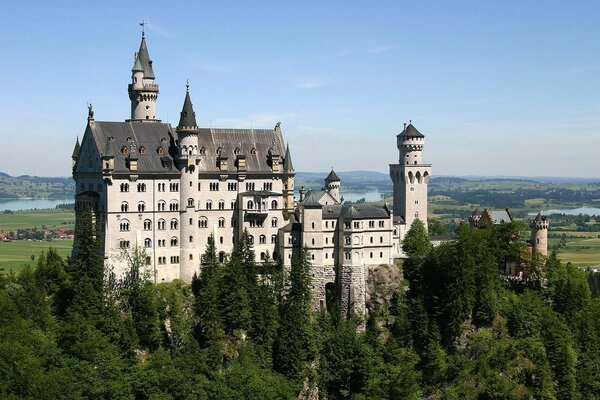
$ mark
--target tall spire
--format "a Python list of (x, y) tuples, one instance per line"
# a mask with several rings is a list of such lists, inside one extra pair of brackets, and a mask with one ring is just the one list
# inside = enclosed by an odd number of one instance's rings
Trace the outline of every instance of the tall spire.
[(135, 55), (134, 65), (132, 69), (132, 80), (128, 87), (128, 91), (131, 102), (131, 116), (129, 121), (156, 122), (160, 122), (156, 117), (156, 104), (159, 92), (159, 85), (155, 83), (155, 78), (152, 60), (150, 59), (143, 29), (144, 24), (146, 23), (142, 22), (142, 36), (138, 52)]
[(136, 61), (139, 60), (140, 64), (143, 69), (145, 79), (156, 79), (152, 67), (152, 60), (150, 59), (144, 34), (143, 33), (139, 49), (137, 54)]
[(186, 84), (186, 93), (183, 106), (181, 111), (179, 123), (177, 127), (177, 131), (186, 130), (196, 130), (198, 129), (196, 121), (195, 114), (191, 100), (189, 92), (189, 80)]
[(294, 167), (293, 167), (289, 146), (289, 142), (286, 147), (286, 152), (285, 152), (283, 169), (285, 172), (289, 172), (294, 171)]

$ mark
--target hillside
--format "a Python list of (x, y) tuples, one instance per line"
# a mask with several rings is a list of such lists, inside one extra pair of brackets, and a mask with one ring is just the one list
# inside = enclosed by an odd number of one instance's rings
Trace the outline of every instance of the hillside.
[(71, 177), (41, 177), (25, 175), (14, 177), (0, 171), (0, 199), (37, 198), (53, 198), (58, 199), (69, 198), (73, 196), (75, 189), (74, 182)]

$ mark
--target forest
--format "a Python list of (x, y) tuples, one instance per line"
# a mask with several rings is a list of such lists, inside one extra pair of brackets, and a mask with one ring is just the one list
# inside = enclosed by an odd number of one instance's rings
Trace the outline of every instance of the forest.
[[(124, 254), (131, 268), (121, 281), (104, 268), (90, 214), (77, 229), (77, 258), (64, 260), (52, 248), (38, 257), (36, 268), (25, 267), (20, 273), (0, 274), (0, 397), (4, 399), (476, 399), (600, 399), (600, 313), (599, 280), (552, 256), (542, 260), (527, 254), (517, 233), (522, 230), (515, 222), (480, 231), (459, 225), (455, 240), (432, 247), (423, 224), (416, 220), (402, 245), (408, 257), (402, 264), (403, 282), (388, 304), (369, 310), (368, 317), (342, 313), (336, 298), (328, 303), (326, 312), (311, 309), (311, 266), (305, 249), (287, 271), (276, 263), (256, 264), (252, 247), (244, 235), (229, 262), (219, 265), (213, 241), (207, 245), (202, 270), (189, 286), (179, 281), (154, 285), (145, 269), (145, 250), (134, 248)], [(507, 279), (504, 274), (507, 263), (514, 263), (522, 274), (520, 279)]]

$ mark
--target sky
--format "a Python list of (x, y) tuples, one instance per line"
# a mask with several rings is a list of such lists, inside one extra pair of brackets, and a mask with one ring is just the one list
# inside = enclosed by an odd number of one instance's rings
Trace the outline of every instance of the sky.
[(3, 1), (0, 7), (0, 171), (14, 175), (67, 176), (71, 174), (71, 154), (76, 138), (84, 134), (88, 102), (93, 104), (96, 120), (117, 121), (129, 119), (130, 109), (127, 87), (141, 35), (139, 21), (146, 21), (146, 39), (160, 91), (156, 116), (176, 126), (183, 101), (187, 78), (199, 126), (231, 128), (272, 128), (279, 120), (297, 171), (362, 170), (385, 172), (399, 159), (395, 137), (409, 119), (426, 137), (423, 160), (433, 165), (433, 175), (553, 176), (600, 177), (600, 1), (311, 1), (156, 1), (103, 1)]

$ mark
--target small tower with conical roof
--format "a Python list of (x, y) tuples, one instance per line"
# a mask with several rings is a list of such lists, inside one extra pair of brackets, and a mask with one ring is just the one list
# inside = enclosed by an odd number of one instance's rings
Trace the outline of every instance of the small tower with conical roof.
[(340, 179), (332, 168), (331, 172), (329, 174), (325, 179), (325, 185), (326, 189), (330, 195), (334, 198), (337, 203), (340, 203)]
[(181, 171), (180, 199), (181, 227), (180, 254), (180, 279), (190, 283), (194, 274), (199, 271), (200, 259), (200, 253), (196, 250), (203, 247), (199, 243), (199, 238), (197, 234), (196, 199), (199, 178), (196, 167), (200, 159), (198, 153), (198, 137), (199, 129), (197, 125), (194, 111), (189, 92), (189, 84), (186, 84), (186, 93), (178, 125), (176, 129), (178, 137), (178, 153), (176, 159), (177, 166)]
[(80, 148), (81, 147), (80, 144), (78, 136), (76, 142), (72, 155), (72, 168), (74, 168), (76, 163), (79, 156)]
[(284, 210), (285, 215), (289, 216), (294, 210), (294, 180), (295, 172), (292, 161), (289, 145), (289, 142), (286, 147), (286, 150), (283, 162), (283, 171), (284, 175), (283, 180), (284, 185), (283, 188)]
[(535, 254), (536, 253), (547, 257), (548, 251), (548, 232), (549, 222), (546, 216), (544, 216), (539, 212), (534, 219), (530, 221), (531, 235), (530, 241), (532, 246), (532, 253)]
[(424, 135), (417, 130), (410, 121), (409, 125), (405, 124), (402, 132), (397, 135), (397, 145), (399, 152), (399, 160), (398, 164), (390, 164), (390, 176), (393, 182), (393, 213), (395, 217), (401, 217), (404, 221), (408, 230), (415, 219), (420, 219), (427, 228), (427, 191), (428, 183), (431, 173), (431, 164), (422, 164), (422, 153), (424, 145)]
[(155, 83), (155, 78), (152, 60), (150, 59), (145, 39), (145, 35), (142, 30), (142, 37), (139, 49), (135, 56), (134, 65), (132, 69), (132, 81), (128, 86), (128, 91), (131, 104), (131, 114), (130, 121), (151, 122), (160, 122), (156, 117), (156, 104), (159, 92), (159, 85)]

